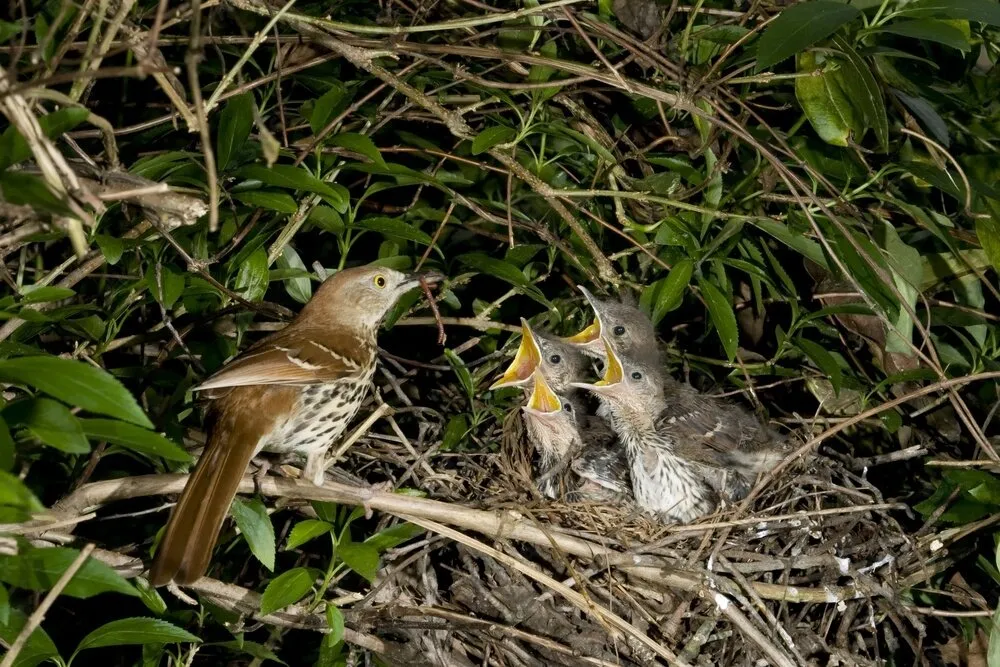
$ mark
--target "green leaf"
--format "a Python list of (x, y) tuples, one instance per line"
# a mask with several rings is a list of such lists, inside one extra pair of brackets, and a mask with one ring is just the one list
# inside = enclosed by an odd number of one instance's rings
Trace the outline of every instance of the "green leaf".
[[(15, 451), (15, 445), (6, 421), (0, 415), (0, 471), (7, 471), (13, 469)], [(0, 497), (2, 497), (2, 489), (0, 489)]]
[(0, 192), (5, 200), (11, 204), (29, 206), (39, 211), (60, 216), (69, 216), (73, 214), (67, 205), (51, 191), (43, 179), (32, 174), (14, 171), (2, 171), (0, 175)]
[(150, 291), (156, 301), (169, 311), (184, 292), (185, 280), (185, 274), (166, 264), (159, 264), (159, 272), (156, 264), (151, 264), (147, 270), (145, 278)]
[(105, 371), (80, 361), (44, 356), (35, 356), (0, 360), (0, 381), (31, 386), (64, 402), (92, 412), (107, 415), (149, 428), (153, 426), (141, 409), (132, 394), (113, 377)]
[(396, 218), (380, 217), (369, 217), (356, 222), (355, 225), (360, 228), (380, 233), (385, 236), (418, 243), (429, 246), (432, 242), (432, 238), (427, 234), (416, 227)]
[(231, 507), (231, 512), (239, 529), (243, 534), (252, 552), (263, 565), (270, 571), (274, 571), (275, 553), (276, 549), (274, 529), (265, 507), (261, 501), (254, 499), (247, 501), (235, 498)]
[(714, 284), (702, 278), (698, 278), (698, 284), (707, 305), (711, 319), (715, 327), (730, 362), (735, 358), (738, 344), (738, 327), (732, 306), (728, 298)]
[(4, 412), (4, 417), (12, 423), (23, 426), (26, 430), (43, 443), (70, 454), (85, 454), (91, 451), (90, 445), (78, 420), (64, 404), (47, 398), (38, 398), (14, 402)]
[(343, 614), (339, 608), (332, 604), (328, 603), (326, 607), (326, 614), (328, 625), (331, 631), (329, 634), (331, 641), (338, 642), (343, 640), (345, 629), (345, 623)]
[(0, 585), (0, 626), (6, 626), (10, 621), (10, 617), (11, 607), (9, 598), (9, 594), (5, 586)]
[(893, 93), (921, 122), (925, 129), (932, 137), (946, 148), (950, 146), (950, 136), (945, 122), (934, 108), (923, 98), (911, 96), (899, 90), (893, 89)]
[[(36, 627), (32, 632), (13, 662), (12, 667), (34, 667), (51, 659), (58, 661), (60, 654), (54, 643), (47, 633), (40, 627)], [(0, 637), (8, 648), (17, 638), (28, 621), (28, 616), (16, 608), (11, 610), (10, 617), (6, 622), (0, 623)]]
[(474, 155), (478, 155), (499, 144), (509, 142), (516, 136), (516, 132), (512, 129), (504, 126), (493, 126), (485, 129), (476, 136), (472, 141), (471, 152)]
[(102, 419), (80, 419), (79, 421), (85, 434), (91, 439), (105, 441), (125, 447), (129, 449), (148, 456), (157, 456), (172, 461), (187, 462), (192, 461), (192, 457), (181, 447), (165, 437), (155, 432), (121, 421)]
[(0, 507), (4, 510), (14, 510), (13, 515), (21, 517), (17, 522), (27, 520), (31, 513), (43, 511), (44, 507), (40, 501), (24, 483), (16, 476), (4, 470), (0, 470)]
[(994, 26), (1000, 26), (1000, 5), (994, 0), (920, 0), (904, 7), (899, 13), (919, 17), (926, 17), (937, 16), (955, 19), (962, 19), (984, 23)]
[(827, 377), (830, 381), (836, 394), (839, 394), (842, 384), (842, 372), (833, 355), (822, 346), (805, 338), (800, 338), (795, 341), (800, 348), (817, 366)]
[(348, 205), (348, 198), (344, 189), (337, 189), (316, 177), (304, 168), (290, 165), (274, 165), (269, 168), (259, 165), (247, 165), (239, 170), (238, 174), (244, 178), (258, 180), (267, 185), (314, 193), (326, 197), (331, 204), (340, 212), (345, 212)]
[(65, 288), (46, 286), (31, 285), (23, 287), (21, 291), (24, 303), (39, 303), (57, 301), (67, 299), (75, 295), (75, 291), (71, 289)]
[[(85, 107), (66, 107), (38, 118), (39, 125), (46, 137), (54, 139), (71, 130), (87, 119), (90, 113)], [(5, 131), (3, 136), (0, 140), (0, 147), (5, 148), (0, 153), (0, 170), (27, 159), (31, 157), (32, 153), (26, 142), (15, 127), (11, 124)]]
[(290, 551), (307, 542), (331, 531), (334, 526), (326, 521), (307, 519), (296, 524), (290, 533), (286, 543), (285, 550)]
[(872, 67), (857, 52), (847, 40), (838, 36), (832, 41), (845, 57), (840, 62), (845, 71), (845, 79), (851, 86), (851, 99), (861, 113), (866, 124), (874, 130), (882, 150), (888, 150), (888, 125), (887, 114), (881, 88), (872, 73)]
[(272, 651), (265, 646), (259, 643), (250, 641), (239, 641), (234, 640), (223, 642), (213, 642), (213, 646), (219, 646), (230, 650), (234, 652), (247, 654), (262, 661), (266, 660), (270, 660), (283, 665), (288, 665), (283, 661)]
[(646, 287), (640, 297), (640, 304), (645, 306), (644, 301), (648, 301), (647, 311), (650, 315), (653, 324), (657, 325), (667, 314), (675, 309), (681, 304), (683, 296), (692, 276), (694, 267), (692, 260), (684, 259), (675, 263), (667, 276)]
[(113, 265), (117, 264), (124, 252), (124, 242), (120, 239), (105, 235), (97, 234), (94, 239), (109, 265)]
[(352, 570), (371, 582), (375, 579), (379, 563), (379, 553), (373, 546), (363, 543), (343, 542), (337, 545), (337, 555)]
[(186, 642), (201, 643), (201, 639), (185, 630), (163, 620), (146, 617), (131, 617), (112, 621), (91, 632), (81, 640), (77, 648), (77, 652), (89, 649), (113, 646), (153, 644), (162, 644)]
[(319, 205), (312, 210), (308, 218), (309, 222), (316, 225), (322, 229), (337, 236), (341, 236), (346, 228), (343, 219), (339, 213), (333, 209), (327, 206)]
[(931, 19), (916, 19), (905, 21), (898, 21), (881, 27), (874, 32), (883, 32), (912, 38), (940, 43), (963, 52), (971, 51), (971, 46), (965, 35), (958, 29), (944, 22)]
[(21, 24), (0, 20), (0, 45), (10, 40), (11, 37), (22, 32)]
[(842, 26), (860, 16), (860, 11), (853, 6), (832, 0), (813, 0), (799, 3), (787, 8), (769, 25), (760, 39), (757, 51), (757, 71), (766, 69), (790, 57), (834, 33)]
[(367, 157), (380, 166), (385, 167), (386, 164), (379, 150), (370, 137), (356, 133), (342, 133), (331, 137), (328, 141), (329, 145), (342, 147)]
[(250, 253), (240, 265), (235, 280), (235, 290), (249, 301), (260, 301), (266, 292), (269, 281), (269, 271), (267, 261), (267, 251), (263, 248), (257, 248), (254, 252)]
[(343, 84), (339, 82), (334, 82), (330, 90), (317, 99), (313, 105), (312, 112), (309, 117), (310, 126), (315, 136), (319, 134), (342, 106), (346, 99), (347, 91)]
[(807, 238), (802, 234), (794, 232), (785, 224), (769, 220), (755, 220), (751, 223), (823, 268), (829, 270), (826, 257), (820, 244)]
[(254, 99), (252, 92), (246, 92), (229, 99), (220, 115), (217, 139), (217, 156), (218, 168), (220, 172), (225, 170), (233, 155), (239, 151), (247, 140), (253, 125)]
[[(76, 549), (61, 547), (38, 548), (25, 544), (19, 544), (19, 555), (0, 554), (0, 580), (14, 587), (40, 592), (47, 591), (52, 588), (65, 571), (80, 554)], [(112, 568), (91, 557), (81, 567), (63, 590), (62, 595), (84, 599), (106, 592), (114, 592), (138, 597), (138, 592), (120, 575)]]
[(983, 250), (996, 271), (1000, 273), (1000, 222), (993, 218), (978, 218), (976, 221), (976, 234)]
[(444, 451), (453, 451), (461, 442), (465, 437), (469, 431), (468, 421), (466, 415), (462, 414), (457, 414), (450, 417), (443, 434), (440, 448)]
[(262, 208), (288, 214), (294, 214), (298, 209), (298, 205), (293, 197), (285, 193), (273, 192), (262, 190), (255, 190), (232, 193), (233, 198), (249, 206), (256, 208)]
[[(307, 303), (312, 296), (312, 287), (310, 278), (307, 276), (290, 278), (285, 280), (285, 287), (288, 294), (296, 301), (302, 304)], [(291, 245), (286, 245), (278, 259), (277, 263), (280, 268), (291, 269), (297, 269), (304, 271), (308, 274), (308, 270), (299, 255)]]
[(424, 533), (425, 529), (412, 523), (402, 522), (389, 527), (367, 538), (364, 543), (371, 546), (381, 553), (387, 549), (393, 548), (418, 536)]
[(266, 615), (295, 603), (300, 599), (311, 589), (314, 578), (310, 570), (302, 567), (297, 567), (282, 573), (268, 584), (261, 598), (260, 614)]
[(835, 71), (826, 71), (812, 50), (797, 55), (797, 72), (801, 74), (820, 72), (815, 75), (796, 78), (794, 84), (796, 98), (810, 124), (822, 140), (834, 146), (847, 147), (852, 132), (859, 141), (864, 131), (863, 123), (859, 123), (860, 113), (855, 109), (854, 104), (844, 89), (844, 72), (839, 69)]
[(537, 288), (529, 282), (522, 271), (509, 262), (491, 257), (483, 253), (468, 253), (457, 257), (459, 262), (477, 271), (500, 279), (523, 290), (529, 296), (540, 303), (549, 306), (549, 302)]

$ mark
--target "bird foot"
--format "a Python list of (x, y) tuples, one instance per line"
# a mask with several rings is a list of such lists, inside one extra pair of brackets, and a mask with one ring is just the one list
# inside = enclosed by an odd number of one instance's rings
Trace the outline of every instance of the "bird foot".
[(316, 452), (311, 452), (307, 455), (305, 467), (302, 472), (302, 479), (308, 479), (315, 485), (321, 487), (325, 484), (325, 480), (326, 460), (324, 451), (320, 450)]
[(261, 483), (263, 479), (265, 479), (271, 467), (270, 461), (264, 460), (260, 465), (257, 471), (253, 473), (252, 477), (254, 484), (254, 490), (256, 495), (262, 495), (261, 488)]

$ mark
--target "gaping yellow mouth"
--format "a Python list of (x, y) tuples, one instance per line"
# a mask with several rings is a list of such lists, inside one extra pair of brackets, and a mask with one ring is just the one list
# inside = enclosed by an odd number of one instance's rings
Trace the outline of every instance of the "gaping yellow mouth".
[(526, 320), (522, 318), (521, 322), (522, 336), (518, 349), (513, 360), (500, 379), (491, 385), (489, 389), (493, 390), (511, 386), (521, 386), (528, 382), (541, 360), (541, 354), (536, 340)]
[(528, 408), (535, 411), (545, 413), (552, 413), (559, 412), (562, 408), (561, 400), (550, 388), (544, 378), (540, 373), (535, 373), (533, 390), (527, 404)]
[(622, 365), (619, 359), (611, 346), (606, 339), (602, 337), (606, 353), (605, 370), (604, 377), (600, 380), (594, 383), (594, 386), (599, 387), (611, 386), (620, 383), (624, 377), (624, 373)]
[(578, 333), (572, 336), (561, 339), (568, 343), (576, 345), (586, 345), (599, 339), (601, 334), (601, 329), (599, 320), (595, 319), (593, 323)]

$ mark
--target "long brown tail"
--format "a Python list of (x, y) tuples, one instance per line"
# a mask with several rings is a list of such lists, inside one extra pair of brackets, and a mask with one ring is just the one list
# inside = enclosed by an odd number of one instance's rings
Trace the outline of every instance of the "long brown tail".
[(202, 577), (207, 569), (221, 528), (243, 476), (255, 452), (256, 443), (247, 438), (236, 437), (233, 429), (218, 424), (213, 428), (204, 452), (172, 512), (149, 574), (150, 584), (160, 586), (173, 581), (181, 585), (188, 585)]

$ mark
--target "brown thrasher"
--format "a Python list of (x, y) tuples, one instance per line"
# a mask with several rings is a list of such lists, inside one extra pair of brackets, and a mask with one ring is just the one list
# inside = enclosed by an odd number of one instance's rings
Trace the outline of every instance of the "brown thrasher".
[[(306, 455), (303, 477), (321, 485), (325, 473), (325, 450), (340, 437), (359, 409), (371, 385), (377, 357), (376, 332), (382, 320), (401, 295), (418, 286), (422, 277), (370, 265), (340, 271), (323, 283), (295, 319), (285, 328), (258, 342), (194, 389), (214, 400), (210, 407), (207, 444), (172, 513), (148, 576), (153, 587), (173, 582), (186, 586), (200, 578), (207, 569), (222, 524), (251, 459), (261, 451)], [(435, 282), (441, 276), (426, 274), (422, 279)]]

